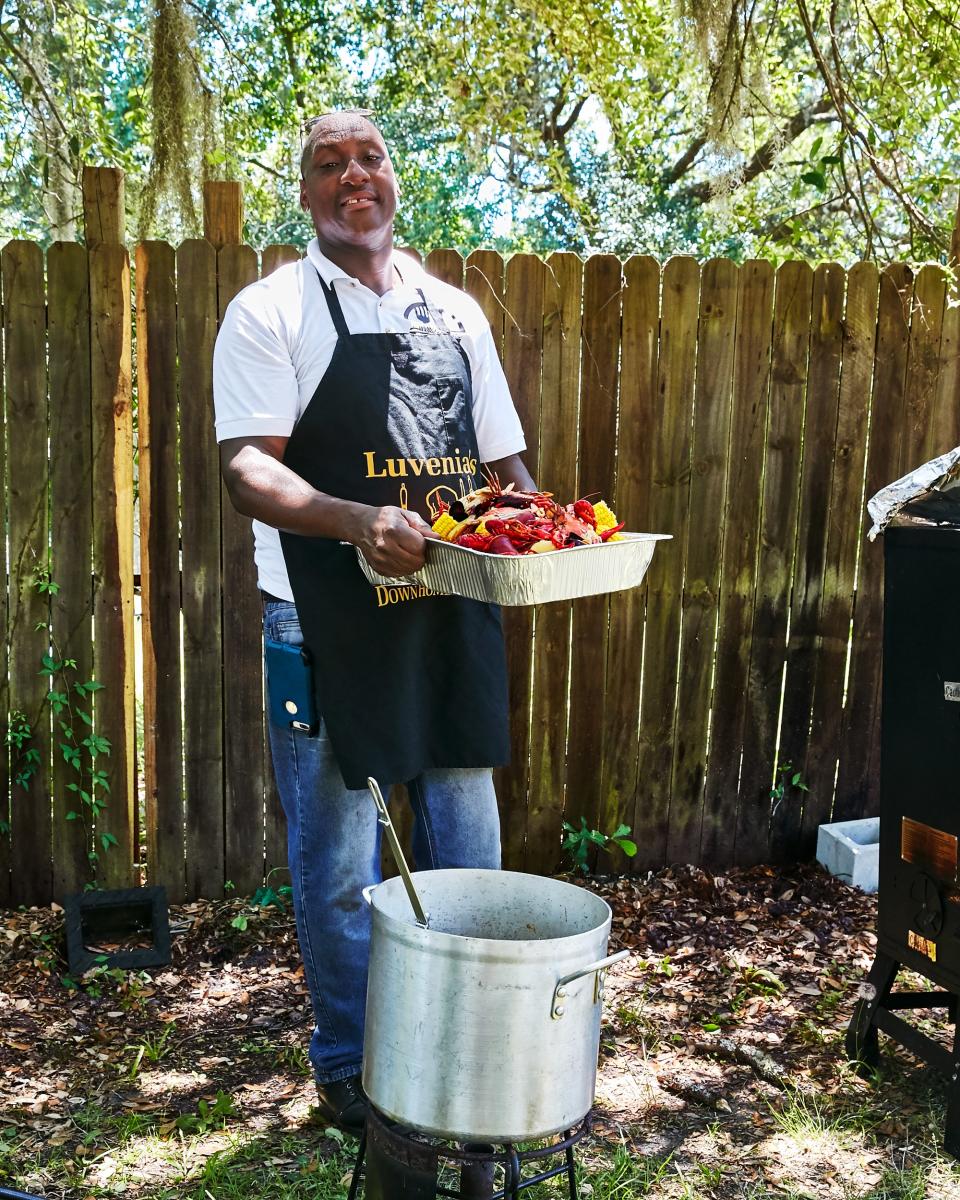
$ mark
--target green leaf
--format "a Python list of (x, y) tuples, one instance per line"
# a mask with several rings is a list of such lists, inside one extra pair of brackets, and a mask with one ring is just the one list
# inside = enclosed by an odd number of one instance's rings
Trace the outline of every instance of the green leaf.
[(630, 834), (631, 830), (630, 826), (621, 823), (617, 828), (610, 836), (612, 840), (618, 839)]
[(636, 855), (638, 848), (636, 843), (630, 839), (622, 838), (614, 838), (613, 840), (628, 857), (632, 857)]
[(812, 185), (822, 192), (826, 190), (827, 186), (826, 176), (820, 171), (809, 171), (804, 173), (800, 176), (802, 181)]
[(810, 159), (814, 161), (822, 145), (823, 141), (822, 136), (817, 136), (812, 145), (810, 151)]

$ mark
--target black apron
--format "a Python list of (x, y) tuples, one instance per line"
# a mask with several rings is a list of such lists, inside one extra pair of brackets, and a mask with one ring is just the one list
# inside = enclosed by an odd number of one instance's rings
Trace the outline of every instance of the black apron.
[[(313, 661), (317, 705), (347, 788), (360, 789), (372, 775), (383, 784), (408, 781), (427, 768), (488, 767), (509, 762), (509, 728), (505, 655), (499, 608), (472, 600), (431, 594), (421, 587), (371, 587), (361, 572), (353, 545), (280, 531), (281, 545), (305, 642)], [(472, 412), (471, 374), (466, 354), (421, 292), (422, 311), (433, 328), (402, 333), (349, 333), (336, 292), (318, 276), (338, 337), (331, 363), (288, 440), (283, 462), (316, 489), (337, 497), (374, 506), (396, 505), (418, 512), (430, 523), (442, 498), (449, 500), (483, 484)]]

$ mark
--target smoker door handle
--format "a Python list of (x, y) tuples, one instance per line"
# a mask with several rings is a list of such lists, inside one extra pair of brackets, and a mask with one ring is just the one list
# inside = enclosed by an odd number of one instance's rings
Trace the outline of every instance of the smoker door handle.
[(603, 980), (606, 970), (612, 965), (630, 956), (630, 950), (623, 950), (591, 964), (561, 978), (555, 986), (551, 1004), (551, 1017), (555, 1020), (561, 1019), (565, 1012), (564, 1000), (567, 985), (590, 974), (595, 974), (593, 1003), (598, 1003), (603, 997)]

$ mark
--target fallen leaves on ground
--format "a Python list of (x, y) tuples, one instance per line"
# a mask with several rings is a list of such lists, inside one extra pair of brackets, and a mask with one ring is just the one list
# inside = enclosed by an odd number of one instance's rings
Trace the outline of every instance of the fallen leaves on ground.
[[(859, 1078), (844, 1061), (843, 1033), (875, 949), (875, 901), (811, 867), (758, 868), (715, 875), (693, 868), (668, 869), (644, 878), (577, 880), (607, 899), (614, 912), (610, 949), (633, 952), (607, 979), (594, 1140), (583, 1152), (585, 1164), (605, 1148), (625, 1143), (638, 1161), (665, 1164), (648, 1194), (672, 1198), (678, 1177), (694, 1196), (716, 1198), (793, 1194), (824, 1200), (867, 1200), (890, 1171), (938, 1173), (960, 1189), (960, 1173), (942, 1154), (943, 1089), (901, 1049), (887, 1050), (886, 1079), (877, 1084)], [(156, 973), (94, 973), (65, 988), (61, 912), (42, 908), (0, 915), (0, 1152), (34, 1160), (48, 1194), (85, 1195), (85, 1186), (151, 1197), (172, 1181), (161, 1148), (178, 1140), (200, 1164), (222, 1149), (224, 1129), (257, 1134), (277, 1172), (307, 1170), (296, 1157), (268, 1147), (290, 1133), (309, 1133), (315, 1171), (325, 1132), (311, 1125), (312, 1090), (306, 1058), (310, 1008), (292, 918), (277, 908), (254, 910), (232, 901), (190, 903), (171, 909), (174, 962)], [(153, 1137), (151, 1168), (125, 1184), (122, 1138)], [(929, 1013), (924, 1028), (946, 1038), (947, 1030)], [(242, 909), (248, 918), (245, 930), (230, 923)]]

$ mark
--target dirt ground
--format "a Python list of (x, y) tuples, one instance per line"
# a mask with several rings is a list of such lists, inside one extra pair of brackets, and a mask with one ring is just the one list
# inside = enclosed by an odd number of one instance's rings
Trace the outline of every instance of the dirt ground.
[[(583, 1194), (596, 1200), (624, 1200), (629, 1197), (854, 1200), (960, 1200), (960, 1169), (943, 1150), (944, 1085), (908, 1053), (884, 1041), (882, 1068), (870, 1079), (861, 1079), (844, 1059), (843, 1036), (860, 983), (874, 956), (875, 902), (809, 866), (785, 870), (758, 868), (714, 877), (695, 869), (670, 869), (648, 878), (587, 880), (614, 908), (612, 947), (635, 952), (608, 976), (593, 1135), (581, 1152)], [(97, 970), (76, 981), (66, 975), (60, 911), (39, 909), (0, 913), (0, 1182), (48, 1197), (225, 1198), (285, 1197), (324, 1200), (345, 1196), (354, 1143), (316, 1121), (305, 1051), (309, 1029), (307, 1001), (291, 917), (284, 908), (228, 899), (173, 908), (173, 964), (150, 974)], [(949, 1031), (931, 1009), (912, 1018), (945, 1040)]]

